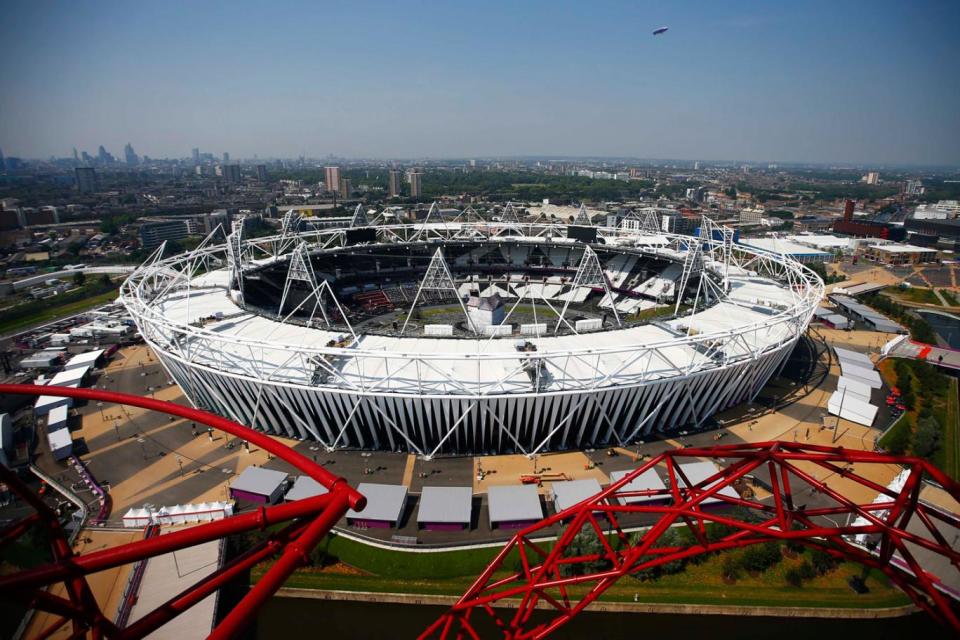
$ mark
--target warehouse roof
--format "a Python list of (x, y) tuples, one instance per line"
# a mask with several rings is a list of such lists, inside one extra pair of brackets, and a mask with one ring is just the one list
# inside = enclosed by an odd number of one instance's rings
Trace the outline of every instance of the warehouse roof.
[(553, 482), (551, 488), (554, 500), (554, 507), (558, 512), (575, 505), (601, 492), (602, 488), (597, 480), (593, 478), (587, 479)]
[(261, 495), (268, 496), (272, 495), (277, 488), (287, 479), (287, 473), (282, 471), (273, 470), (255, 466), (249, 466), (240, 475), (231, 482), (230, 489)]
[(489, 515), (491, 523), (541, 520), (543, 516), (543, 511), (537, 489), (534, 485), (510, 485), (506, 486), (491, 486), (488, 490)]
[(367, 507), (361, 512), (357, 512), (350, 508), (346, 516), (351, 519), (358, 518), (366, 520), (375, 520), (395, 523), (399, 521), (406, 502), (407, 492), (407, 487), (402, 485), (392, 485), (373, 483), (360, 483), (357, 487), (357, 491), (367, 498)]
[[(634, 492), (650, 490), (666, 490), (666, 485), (660, 477), (654, 468), (651, 467), (626, 484), (618, 491), (622, 492)], [(636, 503), (640, 503), (663, 499), (663, 496), (624, 496), (618, 498), (619, 502), (624, 505)], [(620, 480), (627, 475), (634, 472), (631, 470), (624, 471), (615, 471), (610, 474), (610, 480), (612, 484)]]
[(473, 492), (471, 487), (424, 487), (421, 494), (417, 519), (417, 523), (452, 523), (469, 525), (471, 521)]
[(325, 494), (329, 492), (327, 488), (309, 476), (299, 476), (294, 483), (292, 488), (285, 494), (285, 501), (293, 501)]

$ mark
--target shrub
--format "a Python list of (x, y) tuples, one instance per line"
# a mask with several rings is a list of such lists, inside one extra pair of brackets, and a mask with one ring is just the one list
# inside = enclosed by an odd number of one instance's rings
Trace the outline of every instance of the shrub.
[(823, 575), (834, 569), (836, 565), (836, 561), (831, 555), (824, 551), (816, 548), (812, 553), (810, 558), (810, 562), (816, 574)]
[(757, 545), (747, 548), (744, 553), (742, 559), (742, 565), (745, 570), (753, 572), (762, 572), (778, 563), (781, 559), (782, 555), (778, 544), (774, 542), (769, 542), (761, 545)]
[(796, 587), (801, 587), (803, 581), (802, 577), (798, 568), (792, 567), (786, 571), (785, 575), (785, 579), (787, 583), (791, 586)]
[(730, 580), (735, 580), (742, 576), (742, 571), (740, 559), (734, 553), (727, 553), (724, 557), (721, 566), (721, 574), (723, 578)]
[(803, 580), (810, 580), (814, 578), (817, 574), (811, 563), (805, 560), (799, 566), (798, 570), (800, 575)]

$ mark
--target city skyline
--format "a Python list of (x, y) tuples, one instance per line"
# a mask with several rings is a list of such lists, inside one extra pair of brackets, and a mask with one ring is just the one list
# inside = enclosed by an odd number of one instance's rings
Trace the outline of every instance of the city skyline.
[[(359, 9), (287, 3), (282, 10), (250, 4), (169, 5), (153, 7), (100, 3), (75, 16), (58, 3), (12, 4), (0, 31), (12, 48), (32, 52), (25, 61), (7, 55), (0, 63), (7, 89), (0, 98), (0, 146), (8, 157), (69, 157), (73, 147), (95, 154), (101, 144), (120, 159), (125, 144), (150, 157), (188, 157), (192, 147), (234, 157), (451, 158), (488, 157), (615, 157), (875, 165), (960, 165), (960, 84), (949, 71), (960, 47), (950, 28), (960, 16), (956, 3), (929, 2), (911, 5), (836, 6), (816, 2), (794, 7), (694, 4), (677, 7), (609, 3), (596, 7), (562, 6), (550, 12), (544, 4), (474, 8), (439, 6), (427, 11), (391, 12), (387, 5)], [(204, 62), (226, 57), (236, 71), (209, 70)], [(668, 24), (671, 31), (654, 39), (651, 29)], [(404, 60), (405, 73), (397, 73), (396, 60)]]

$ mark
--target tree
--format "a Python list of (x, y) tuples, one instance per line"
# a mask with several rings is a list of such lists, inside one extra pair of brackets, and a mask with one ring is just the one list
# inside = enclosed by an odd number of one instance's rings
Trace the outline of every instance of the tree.
[(940, 425), (936, 418), (931, 415), (930, 416), (919, 419), (914, 433), (912, 450), (914, 455), (924, 458), (929, 458), (939, 449), (942, 430)]
[(112, 286), (112, 280), (108, 274), (104, 273), (99, 277), (99, 281), (100, 285), (106, 288)]
[[(605, 550), (597, 534), (593, 529), (582, 529), (573, 539), (564, 554), (565, 557), (572, 557), (594, 555), (603, 555)], [(606, 569), (610, 563), (606, 558), (601, 557), (597, 559), (561, 565), (561, 575), (567, 577), (592, 573)]]
[(84, 271), (76, 271), (73, 276), (73, 283), (79, 287), (84, 285), (86, 278)]
[(811, 553), (810, 562), (812, 567), (818, 575), (823, 575), (834, 569), (836, 565), (836, 560), (828, 553), (820, 549), (816, 549)]

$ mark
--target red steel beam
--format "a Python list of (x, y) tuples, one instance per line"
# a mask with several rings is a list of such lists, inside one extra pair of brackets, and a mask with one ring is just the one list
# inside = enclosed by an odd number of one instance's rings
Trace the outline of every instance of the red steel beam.
[[(32, 385), (0, 385), (0, 393), (31, 395), (48, 395), (126, 404), (185, 418), (240, 437), (286, 461), (327, 488), (330, 493), (294, 502), (264, 507), (251, 512), (83, 555), (75, 555), (69, 546), (55, 513), (7, 468), (0, 466), (0, 480), (4, 481), (34, 509), (35, 513), (0, 531), (0, 544), (5, 544), (36, 526), (46, 527), (51, 537), (54, 560), (48, 564), (0, 577), (0, 596), (13, 599), (28, 598), (36, 608), (64, 616), (43, 632), (47, 637), (69, 622), (73, 625), (72, 637), (108, 637), (134, 640), (143, 637), (197, 603), (249, 568), (277, 553), (281, 556), (263, 578), (231, 611), (213, 633), (213, 637), (235, 637), (250, 623), (259, 608), (282, 584), (293, 570), (307, 559), (311, 550), (350, 508), (361, 512), (367, 500), (343, 479), (272, 438), (229, 420), (199, 410), (149, 398), (96, 390)], [(290, 523), (285, 529), (241, 555), (125, 629), (119, 629), (102, 613), (85, 578), (89, 574), (248, 531), (284, 523)], [(39, 589), (63, 583), (69, 599), (53, 596)]]
[[(960, 574), (960, 551), (950, 547), (933, 525), (933, 518), (959, 528), (960, 517), (919, 502), (920, 478), (925, 475), (939, 483), (955, 499), (960, 501), (960, 486), (926, 461), (915, 458), (783, 442), (672, 450), (656, 456), (597, 495), (518, 532), (450, 610), (424, 631), (420, 638), (477, 637), (476, 615), (488, 615), (507, 639), (545, 638), (588, 606), (621, 577), (681, 559), (771, 541), (797, 541), (881, 571), (908, 594), (918, 606), (959, 634), (960, 624), (953, 606), (938, 588), (940, 579), (922, 567), (907, 544), (944, 557)], [(888, 498), (872, 504), (859, 504), (795, 465), (810, 462)], [(851, 464), (900, 464), (911, 470), (904, 491), (896, 493), (844, 468)], [(770, 474), (772, 504), (724, 495), (719, 492), (760, 467)], [(729, 466), (693, 485), (677, 463), (690, 458), (725, 459)], [(664, 465), (671, 484), (667, 490), (626, 491), (622, 488), (654, 465)], [(624, 535), (618, 515), (648, 513), (658, 518), (635, 543)], [(686, 526), (695, 538), (689, 547), (658, 546), (658, 540), (669, 526)], [(601, 539), (596, 552), (570, 555), (574, 538), (584, 531), (593, 532)], [(531, 540), (562, 521), (568, 523), (548, 553)], [(805, 487), (820, 493), (828, 504), (807, 509), (798, 495)], [(876, 555), (851, 540), (856, 534), (880, 538), (880, 555)], [(744, 508), (760, 517), (756, 522), (733, 511), (718, 510), (704, 504), (709, 499), (720, 500), (720, 506)], [(667, 500), (666, 504), (620, 504), (619, 497), (652, 496)], [(531, 623), (533, 611), (541, 601), (549, 604), (552, 617), (539, 624)], [(914, 514), (931, 533), (933, 540), (905, 530)], [(493, 606), (506, 600), (520, 598), (514, 614), (499, 614)], [(564, 573), (568, 567), (606, 561), (607, 568)], [(726, 526), (724, 537), (712, 541), (707, 534), (707, 523)], [(516, 551), (521, 569), (512, 571), (505, 566), (507, 558)], [(603, 535), (615, 535), (623, 546), (615, 551)], [(894, 552), (903, 558), (908, 570), (887, 560)], [(595, 514), (599, 511), (608, 517), (609, 527), (602, 527)], [(528, 550), (534, 551), (536, 559), (532, 563)]]

